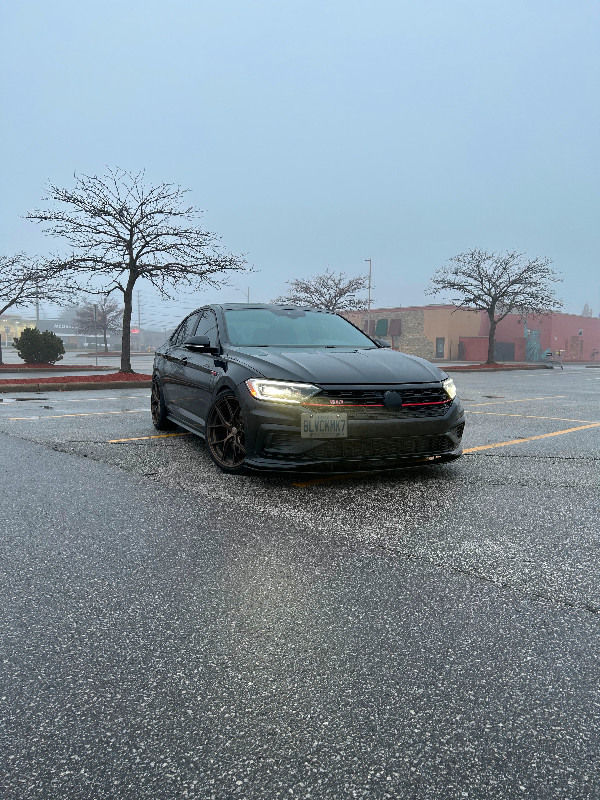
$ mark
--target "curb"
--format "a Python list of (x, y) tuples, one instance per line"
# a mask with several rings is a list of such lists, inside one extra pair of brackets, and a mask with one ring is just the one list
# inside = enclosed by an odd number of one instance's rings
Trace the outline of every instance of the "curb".
[(76, 365), (54, 366), (27, 367), (20, 365), (4, 364), (0, 366), (0, 376), (5, 372), (21, 372), (29, 374), (39, 372), (53, 372), (51, 371), (62, 372), (103, 371), (108, 371), (115, 368), (109, 365), (96, 366), (92, 365)]
[(103, 389), (147, 388), (150, 389), (152, 384), (151, 380), (143, 381), (134, 381), (79, 382), (59, 383), (26, 383), (0, 384), (0, 393), (33, 392), (39, 392), (44, 393), (56, 391), (98, 390)]
[(514, 366), (482, 368), (477, 368), (457, 366), (436, 365), (447, 372), (451, 371), (456, 372), (472, 373), (474, 374), (494, 372), (510, 372), (528, 370), (553, 369), (552, 365), (543, 364), (540, 366)]

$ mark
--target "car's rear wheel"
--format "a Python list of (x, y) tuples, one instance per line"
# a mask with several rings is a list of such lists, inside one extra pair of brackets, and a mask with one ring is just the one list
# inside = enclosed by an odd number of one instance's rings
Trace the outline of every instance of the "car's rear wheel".
[(158, 377), (154, 376), (152, 381), (151, 396), (151, 416), (154, 427), (158, 430), (166, 430), (171, 429), (175, 426), (167, 417), (167, 408), (165, 402), (161, 383)]
[(206, 426), (206, 442), (209, 453), (214, 462), (224, 471), (233, 474), (242, 473), (245, 469), (245, 460), (246, 456), (243, 413), (238, 399), (234, 393), (228, 391), (219, 395), (212, 404), (207, 415)]

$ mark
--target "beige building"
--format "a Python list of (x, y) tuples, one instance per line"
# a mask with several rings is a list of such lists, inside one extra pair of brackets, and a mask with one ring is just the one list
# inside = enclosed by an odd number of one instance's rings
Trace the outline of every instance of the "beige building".
[(0, 317), (0, 334), (3, 348), (12, 345), (13, 339), (19, 336), (22, 331), (25, 327), (35, 327), (35, 321), (26, 319), (20, 316), (8, 314), (5, 314)]
[(373, 336), (388, 341), (394, 349), (409, 353), (430, 360), (459, 358), (459, 338), (467, 336), (479, 336), (481, 321), (480, 312), (461, 309), (457, 311), (455, 306), (446, 304), (412, 307), (403, 307), (371, 310), (371, 323), (368, 327), (368, 315), (366, 311), (354, 311), (343, 314), (353, 323)]
[[(488, 349), (489, 320), (486, 312), (460, 308), (449, 304), (402, 308), (372, 309), (370, 327), (366, 311), (347, 312), (344, 316), (374, 337), (387, 340), (393, 348), (430, 360), (460, 360), (482, 362), (487, 359)], [(496, 361), (539, 362), (544, 360), (548, 353), (559, 350), (566, 360), (583, 362), (600, 360), (600, 319), (556, 312), (541, 316), (529, 315), (524, 318), (518, 313), (510, 314), (497, 324), (494, 355)]]

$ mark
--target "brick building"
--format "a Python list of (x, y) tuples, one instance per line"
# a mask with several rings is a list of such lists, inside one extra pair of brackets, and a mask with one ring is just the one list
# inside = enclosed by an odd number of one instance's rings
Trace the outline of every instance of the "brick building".
[[(371, 309), (370, 335), (387, 340), (396, 349), (431, 360), (452, 360), (485, 361), (487, 357), (489, 322), (486, 312), (458, 308), (451, 304)], [(496, 328), (496, 361), (543, 361), (547, 351), (562, 350), (563, 360), (582, 362), (600, 360), (600, 318), (586, 317), (570, 314), (555, 313), (539, 317), (529, 316), (525, 321), (517, 314), (509, 314)], [(367, 332), (367, 311), (355, 311), (345, 313), (345, 317)]]

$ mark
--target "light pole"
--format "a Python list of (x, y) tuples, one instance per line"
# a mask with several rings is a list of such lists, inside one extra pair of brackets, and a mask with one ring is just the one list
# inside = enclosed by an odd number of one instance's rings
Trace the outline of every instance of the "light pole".
[(368, 304), (367, 327), (367, 333), (370, 337), (371, 313), (371, 288), (372, 266), (372, 260), (373, 259), (369, 258), (364, 261), (369, 263), (369, 272), (368, 295)]
[(97, 338), (98, 340), (97, 317), (97, 304), (94, 304), (94, 328), (95, 350), (95, 362), (96, 368), (98, 365), (98, 343)]

